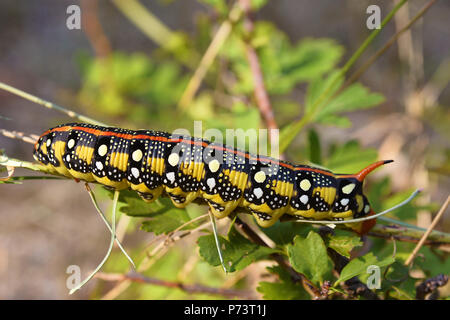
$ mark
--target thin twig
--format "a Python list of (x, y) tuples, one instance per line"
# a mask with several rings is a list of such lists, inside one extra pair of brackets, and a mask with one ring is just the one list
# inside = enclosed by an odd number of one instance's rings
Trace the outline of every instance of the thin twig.
[(0, 81), (0, 89), (2, 89), (9, 92), (35, 103), (50, 109), (54, 109), (67, 115), (70, 117), (75, 118), (83, 122), (104, 126), (108, 126), (107, 125), (98, 121), (88, 117), (69, 110), (63, 107), (50, 102), (40, 98), (8, 85)]
[(107, 281), (121, 281), (128, 280), (132, 282), (136, 282), (166, 287), (171, 288), (177, 288), (188, 293), (193, 294), (208, 294), (219, 295), (230, 298), (251, 299), (257, 299), (252, 293), (247, 291), (217, 288), (208, 287), (203, 285), (198, 284), (190, 285), (179, 282), (168, 281), (144, 276), (138, 273), (119, 274), (109, 273), (98, 273), (95, 277)]
[(199, 88), (208, 70), (212, 64), (222, 46), (228, 37), (232, 29), (232, 25), (238, 20), (241, 14), (239, 6), (235, 5), (231, 10), (229, 14), (228, 19), (223, 22), (216, 33), (213, 39), (202, 58), (198, 66), (190, 80), (179, 101), (178, 107), (181, 111), (185, 111), (190, 104)]
[(112, 0), (112, 2), (130, 21), (134, 23), (136, 27), (142, 31), (145, 35), (163, 47), (167, 45), (173, 37), (174, 33), (144, 6), (140, 2), (136, 0)]
[(208, 212), (210, 219), (211, 223), (216, 246), (221, 264), (226, 275), (227, 271), (222, 254), (221, 248), (220, 245), (220, 241), (218, 237), (218, 233), (216, 225), (215, 218), (210, 209)]
[(104, 264), (110, 255), (112, 251), (113, 245), (116, 237), (115, 236), (115, 224), (116, 210), (120, 192), (116, 190), (114, 194), (112, 212), (111, 237), (110, 244), (106, 254), (102, 261), (100, 263), (92, 273), (84, 280), (74, 288), (72, 288), (69, 292), (69, 294), (72, 294), (84, 286), (88, 281), (92, 279), (95, 275), (101, 268)]
[(110, 55), (112, 51), (110, 43), (104, 32), (98, 17), (98, 0), (82, 0), (81, 4), (83, 15), (83, 20), (82, 18), (83, 25), (82, 29), (85, 33), (91, 45), (94, 49), (96, 55), (100, 58), (105, 58)]
[[(187, 231), (183, 234), (172, 237), (172, 235), (168, 236), (165, 240), (161, 242), (153, 249), (151, 253), (147, 254), (142, 261), (137, 269), (138, 272), (142, 272), (148, 269), (153, 263), (161, 258), (164, 254), (168, 252), (168, 248), (177, 241), (191, 234), (195, 233), (208, 226), (210, 222), (207, 222), (194, 229)], [(105, 294), (102, 298), (102, 300), (110, 300), (115, 298), (128, 288), (131, 283), (131, 281), (125, 279)]]
[[(262, 71), (258, 56), (256, 52), (247, 39), (245, 43), (245, 47), (254, 83), (254, 92), (257, 105), (262, 116), (265, 121), (267, 128), (273, 130), (277, 130), (278, 128), (274, 116), (274, 114), (264, 82)], [(238, 0), (245, 14), (244, 19), (244, 27), (247, 33), (251, 34), (255, 28), (251, 17), (251, 4), (249, 0)]]
[(403, 33), (410, 29), (413, 24), (425, 14), (428, 10), (437, 0), (430, 0), (419, 12), (414, 18), (410, 20), (408, 24), (407, 24), (402, 28), (393, 36), (387, 41), (385, 45), (374, 54), (360, 67), (351, 75), (342, 87), (336, 94), (336, 95), (341, 92), (346, 88), (357, 80), (380, 56), (390, 48)]
[(34, 145), (37, 141), (39, 137), (35, 135), (26, 136), (23, 132), (15, 131), (11, 131), (4, 129), (0, 129), (0, 133), (1, 133), (5, 136), (12, 139), (18, 139), (30, 144)]
[(388, 14), (382, 22), (380, 28), (372, 31), (371, 33), (356, 51), (349, 59), (345, 65), (340, 69), (334, 79), (322, 92), (312, 105), (310, 109), (314, 111), (309, 113), (305, 113), (301, 119), (292, 124), (288, 134), (286, 134), (283, 140), (280, 144), (280, 153), (283, 153), (302, 128), (321, 111), (322, 107), (326, 105), (326, 102), (331, 99), (330, 94), (339, 82), (373, 41), (384, 28), (387, 23), (392, 19), (395, 14), (408, 0), (401, 0)]
[(117, 237), (115, 233), (114, 233), (105, 216), (101, 210), (97, 202), (94, 194), (88, 184), (89, 183), (85, 183), (85, 187), (90, 196), (91, 199), (98, 213), (110, 232), (114, 234), (114, 237), (117, 244), (120, 249), (132, 265), (134, 269), (136, 267), (134, 263), (134, 262), (124, 249), (120, 241)]
[(425, 233), (420, 240), (411, 254), (405, 262), (405, 265), (408, 266), (413, 260), (417, 254), (419, 250), (423, 245), (425, 241), (430, 234), (431, 232), (437, 224), (440, 219), (447, 208), (450, 202), (450, 195), (449, 195), (444, 203), (438, 213), (433, 220), (431, 224)]

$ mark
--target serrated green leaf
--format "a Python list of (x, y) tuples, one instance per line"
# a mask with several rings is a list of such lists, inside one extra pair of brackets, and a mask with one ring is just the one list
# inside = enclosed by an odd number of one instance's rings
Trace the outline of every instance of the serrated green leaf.
[(286, 270), (278, 266), (267, 268), (270, 272), (279, 276), (279, 282), (260, 282), (258, 288), (257, 286), (257, 291), (263, 294), (263, 298), (267, 300), (301, 300), (310, 299), (310, 296), (306, 292), (301, 285), (296, 284), (292, 282), (289, 275)]
[(187, 211), (182, 209), (173, 208), (171, 209), (156, 215), (151, 219), (147, 220), (142, 223), (141, 229), (149, 232), (153, 232), (157, 235), (162, 234), (166, 234), (174, 230), (183, 224), (193, 219), (188, 215)]
[(315, 119), (320, 112), (319, 111), (323, 108), (327, 101), (339, 88), (342, 84), (344, 79), (340, 75), (338, 71), (334, 71), (324, 79), (319, 78), (311, 82), (308, 88), (307, 93), (305, 99), (305, 114), (313, 114)]
[(347, 112), (362, 109), (369, 108), (381, 103), (384, 101), (384, 97), (380, 94), (374, 93), (370, 93), (368, 89), (358, 83), (355, 83), (347, 88), (336, 97), (329, 101), (320, 111), (316, 117), (316, 120), (319, 121), (326, 117), (330, 115), (334, 115), (338, 114), (342, 112)]
[(262, 228), (261, 231), (264, 233), (273, 241), (278, 245), (285, 245), (293, 242), (294, 237), (298, 235), (304, 237), (306, 237), (309, 232), (314, 229), (311, 225), (307, 224), (298, 223), (292, 222), (281, 222), (279, 221), (270, 227), (266, 228)]
[(343, 282), (361, 274), (367, 274), (367, 268), (372, 265), (375, 265), (381, 268), (391, 264), (395, 262), (395, 259), (392, 257), (388, 257), (381, 261), (378, 261), (377, 257), (371, 252), (363, 256), (356, 258), (352, 260), (345, 266), (341, 272), (339, 279), (335, 282), (334, 286), (341, 282)]
[(328, 246), (333, 249), (340, 254), (348, 258), (350, 258), (350, 253), (353, 248), (360, 246), (363, 244), (358, 236), (349, 236), (338, 235), (334, 236), (331, 236), (328, 243)]
[[(219, 240), (221, 245), (221, 249), (225, 265), (228, 272), (233, 272), (241, 270), (253, 262), (266, 258), (271, 254), (277, 252), (276, 250), (266, 247), (261, 246), (251, 242), (238, 233), (236, 229), (232, 226), (226, 238), (219, 236)], [(216, 266), (221, 265), (216, 245), (213, 235), (207, 235), (198, 238), (199, 252), (202, 258), (212, 266)]]
[(293, 268), (304, 275), (315, 284), (321, 284), (327, 278), (331, 277), (332, 264), (327, 254), (327, 251), (324, 243), (321, 237), (315, 231), (310, 231), (307, 237), (303, 238), (299, 236), (295, 237), (293, 245), (288, 245), (287, 250), (290, 262)]

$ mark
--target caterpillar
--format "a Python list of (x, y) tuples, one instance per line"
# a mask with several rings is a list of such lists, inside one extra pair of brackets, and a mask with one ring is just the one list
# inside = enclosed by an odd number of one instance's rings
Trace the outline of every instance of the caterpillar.
[[(198, 198), (203, 199), (209, 206), (212, 213), (218, 218), (224, 218), (238, 208), (252, 214), (261, 227), (270, 227), (284, 215), (288, 218), (298, 220), (320, 220), (343, 221), (375, 214), (362, 190), (364, 178), (377, 167), (393, 161), (389, 160), (375, 162), (356, 174), (336, 174), (323, 169), (305, 165), (296, 165), (269, 157), (253, 154), (200, 138), (181, 136), (159, 131), (145, 130), (132, 130), (79, 123), (70, 123), (54, 127), (44, 132), (39, 138), (34, 147), (33, 157), (51, 172), (87, 182), (96, 182), (116, 190), (129, 189), (136, 191), (143, 200), (150, 202), (163, 195), (169, 196), (176, 207), (182, 208)], [(368, 232), (375, 223), (375, 219), (347, 225), (360, 234)]]

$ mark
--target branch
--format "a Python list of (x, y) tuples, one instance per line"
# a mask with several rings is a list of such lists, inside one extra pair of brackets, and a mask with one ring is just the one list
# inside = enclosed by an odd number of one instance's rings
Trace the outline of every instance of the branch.
[(95, 52), (96, 56), (103, 58), (108, 57), (112, 51), (110, 43), (104, 32), (98, 17), (98, 0), (82, 0), (81, 5), (84, 16), (83, 23), (83, 30), (85, 33)]
[(411, 254), (405, 262), (406, 267), (407, 266), (413, 261), (419, 250), (425, 242), (427, 238), (430, 234), (446, 210), (449, 204), (450, 200), (450, 196), (448, 196), (445, 202), (442, 206), (435, 218), (433, 220), (427, 231), (425, 232), (417, 245)]
[(216, 33), (213, 39), (202, 58), (198, 66), (190, 80), (179, 101), (178, 108), (182, 111), (186, 110), (197, 92), (208, 70), (212, 64), (222, 46), (231, 32), (233, 24), (240, 18), (241, 12), (239, 6), (234, 6), (229, 13), (228, 19), (223, 22)]
[[(245, 47), (254, 83), (254, 91), (257, 104), (260, 112), (265, 122), (268, 129), (278, 130), (278, 127), (275, 120), (273, 110), (265, 86), (260, 63), (256, 52), (247, 39), (245, 43)], [(254, 25), (251, 16), (251, 4), (249, 0), (238, 0), (245, 14), (244, 19), (244, 29), (250, 34), (254, 31)]]
[[(409, 242), (413, 242), (418, 243), (423, 236), (425, 232), (419, 230), (402, 226), (377, 224), (367, 235), (387, 239), (393, 238), (400, 241)], [(450, 247), (450, 234), (438, 231), (433, 230), (429, 235), (424, 243), (426, 245), (440, 245), (446, 247)]]
[(342, 87), (335, 95), (336, 96), (346, 88), (357, 80), (374, 62), (392, 46), (403, 33), (410, 29), (413, 24), (426, 13), (431, 6), (437, 1), (435, 0), (430, 0), (419, 12), (414, 18), (410, 20), (408, 24), (407, 24), (388, 40), (385, 45), (374, 54), (360, 67), (353, 73)]
[(0, 81), (0, 89), (2, 89), (9, 92), (35, 103), (50, 109), (54, 109), (67, 115), (78, 120), (89, 123), (102, 126), (107, 126), (107, 125), (88, 117), (67, 109), (63, 107), (50, 102), (40, 98), (8, 85)]
[(133, 282), (143, 283), (153, 285), (161, 286), (171, 288), (177, 288), (187, 293), (194, 294), (206, 294), (219, 295), (230, 298), (236, 298), (249, 300), (253, 300), (258, 298), (252, 293), (247, 291), (239, 290), (228, 289), (207, 287), (203, 285), (197, 284), (190, 285), (179, 282), (175, 282), (169, 281), (153, 278), (147, 277), (135, 272), (131, 272), (127, 274), (105, 273), (97, 273), (96, 278), (98, 278), (107, 281), (122, 281), (127, 280)]

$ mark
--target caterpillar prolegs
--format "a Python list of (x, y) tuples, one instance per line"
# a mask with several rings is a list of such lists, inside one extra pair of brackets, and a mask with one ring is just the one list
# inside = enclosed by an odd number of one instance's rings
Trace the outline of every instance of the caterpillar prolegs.
[[(391, 160), (376, 162), (356, 174), (335, 174), (329, 171), (304, 165), (294, 165), (288, 162), (253, 154), (199, 138), (174, 135), (165, 132), (146, 130), (132, 130), (75, 123), (70, 123), (51, 128), (42, 134), (35, 145), (34, 154), (35, 159), (45, 165), (50, 171), (88, 182), (96, 182), (118, 190), (129, 188), (136, 191), (146, 201), (153, 201), (163, 194), (169, 196), (176, 207), (182, 208), (197, 198), (201, 198), (206, 201), (216, 218), (224, 218), (239, 207), (244, 209), (253, 215), (260, 226), (269, 227), (284, 215), (294, 219), (327, 220), (342, 221), (374, 214), (362, 189), (362, 183), (368, 173)], [(374, 225), (374, 219), (348, 225), (359, 233), (365, 233)]]

